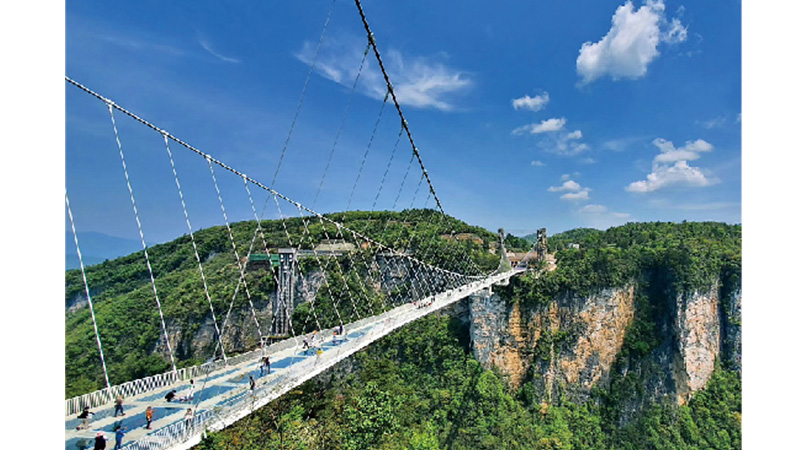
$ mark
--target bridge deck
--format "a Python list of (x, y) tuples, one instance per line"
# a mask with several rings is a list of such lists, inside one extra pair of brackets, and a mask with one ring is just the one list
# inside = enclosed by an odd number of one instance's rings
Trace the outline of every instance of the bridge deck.
[[(505, 281), (524, 270), (513, 270), (491, 276), (436, 295), (430, 307), (415, 307), (412, 303), (399, 306), (382, 314), (366, 318), (345, 326), (345, 339), (333, 342), (331, 329), (322, 332), (321, 353), (303, 350), (301, 338), (294, 338), (294, 344), (270, 354), (271, 373), (261, 376), (259, 354), (254, 352), (252, 358), (215, 370), (195, 379), (195, 391), (192, 401), (166, 401), (164, 395), (173, 389), (177, 390), (176, 399), (186, 396), (189, 391), (188, 381), (153, 389), (124, 399), (125, 416), (113, 417), (114, 403), (93, 409), (94, 415), (87, 430), (75, 430), (81, 422), (74, 414), (67, 417), (65, 423), (66, 450), (93, 449), (95, 433), (104, 431), (110, 449), (114, 442), (114, 430), (119, 426), (127, 428), (123, 441), (123, 447), (130, 450), (147, 449), (185, 449), (197, 444), (205, 430), (214, 431), (227, 427), (295, 387), (317, 375), (381, 337), (406, 324), (499, 282)], [(150, 405), (154, 410), (151, 429), (146, 429), (145, 409)], [(191, 424), (184, 422), (187, 408), (193, 408), (194, 418)], [(250, 375), (256, 380), (256, 390), (251, 392), (249, 382)], [(426, 302), (433, 299), (429, 297), (420, 302)]]

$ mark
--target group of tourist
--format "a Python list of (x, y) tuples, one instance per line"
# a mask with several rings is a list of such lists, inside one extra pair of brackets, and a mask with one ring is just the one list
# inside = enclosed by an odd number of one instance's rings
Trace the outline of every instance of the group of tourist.
[[(177, 390), (171, 389), (163, 398), (168, 402), (190, 402), (194, 399), (195, 387), (194, 379), (190, 379), (188, 387), (188, 393), (181, 397), (177, 398)], [(316, 349), (317, 355), (322, 353), (321, 346), (322, 340), (318, 335), (316, 329), (310, 336), (303, 338), (303, 352)], [(87, 405), (77, 417), (81, 422), (76, 429), (90, 429), (90, 418), (95, 415)], [(121, 449), (123, 438), (128, 428), (119, 424), (114, 428), (115, 440), (114, 450)], [(269, 356), (263, 356), (260, 361), (260, 377), (271, 374), (271, 364)], [(113, 417), (126, 415), (123, 404), (124, 400), (121, 394), (115, 398), (115, 406)], [(106, 446), (106, 437), (102, 431), (98, 431), (95, 437), (95, 450), (104, 450)], [(333, 342), (345, 340), (344, 333), (344, 328), (341, 324), (333, 330)], [(187, 408), (184, 418), (184, 424), (187, 429), (193, 425), (194, 413), (192, 408)], [(154, 409), (148, 405), (145, 414), (146, 424), (144, 428), (150, 430), (153, 419)], [(249, 378), (251, 394), (255, 394), (256, 382), (251, 374)]]

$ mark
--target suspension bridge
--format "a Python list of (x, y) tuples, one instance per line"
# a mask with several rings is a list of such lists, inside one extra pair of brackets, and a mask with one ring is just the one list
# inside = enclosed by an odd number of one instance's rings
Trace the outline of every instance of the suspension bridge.
[[(163, 354), (169, 358), (171, 371), (121, 383), (110, 378), (104, 353), (103, 330), (96, 320), (90, 282), (81, 255), (81, 248), (68, 192), (65, 201), (79, 262), (84, 296), (91, 315), (96, 349), (102, 366), (105, 388), (65, 400), (65, 449), (91, 449), (98, 431), (110, 438), (121, 426), (126, 431), (123, 448), (132, 450), (185, 449), (197, 444), (206, 433), (223, 429), (404, 325), (482, 291), (488, 290), (527, 270), (510, 266), (500, 243), (501, 269), (487, 271), (475, 263), (468, 248), (453, 238), (456, 226), (444, 211), (401, 108), (360, 2), (356, 2), (367, 38), (366, 50), (353, 84), (352, 95), (367, 57), (374, 55), (386, 83), (386, 93), (350, 195), (347, 211), (340, 215), (321, 214), (314, 208), (336, 150), (335, 140), (311, 207), (274, 188), (306, 92), (307, 81), (270, 184), (265, 184), (192, 145), (141, 116), (75, 80), (65, 77), (69, 89), (77, 89), (104, 105), (109, 115), (109, 133), (113, 135), (126, 187), (142, 247), (154, 309), (158, 311)], [(129, 171), (125, 138), (118, 125), (120, 117), (162, 138), (191, 246), (214, 336), (215, 352), (205, 363), (179, 369), (163, 306), (165, 296), (159, 294), (159, 278), (154, 271), (136, 199), (136, 182)], [(413, 217), (411, 208), (402, 223), (411, 239), (388, 238), (388, 220), (377, 231), (359, 227), (346, 218), (386, 104), (394, 105), (400, 124), (393, 149), (371, 207), (374, 211), (402, 137), (406, 136), (411, 151), (399, 191), (405, 190), (412, 166), (420, 172), (410, 205), (419, 198), (419, 191), (428, 191), (423, 208), (434, 215)], [(183, 151), (206, 162), (224, 222), (235, 275), (235, 291), (229, 303), (211, 292), (205, 267), (207, 260), (199, 250), (173, 151)], [(248, 245), (237, 244), (217, 179), (223, 176), (240, 178), (242, 191), (247, 197), (255, 227)], [(236, 297), (247, 299), (251, 337), (258, 345), (249, 349), (231, 348), (224, 341)], [(259, 294), (252, 285), (255, 275), (270, 278), (275, 285), (268, 316), (256, 310)], [(274, 233), (267, 233), (263, 220), (267, 207), (274, 208), (282, 235), (277, 243)], [(437, 231), (421, 241), (412, 238), (422, 222)], [(260, 191), (267, 199), (260, 215), (252, 191)], [(294, 306), (306, 302), (308, 312), (298, 324)], [(322, 242), (342, 242), (337, 250), (324, 250)], [(259, 262), (266, 263), (259, 273), (251, 269)], [(392, 206), (396, 210), (401, 195), (398, 191)], [(324, 25), (320, 44), (328, 26), (329, 15)], [(304, 270), (301, 258), (310, 262)]]

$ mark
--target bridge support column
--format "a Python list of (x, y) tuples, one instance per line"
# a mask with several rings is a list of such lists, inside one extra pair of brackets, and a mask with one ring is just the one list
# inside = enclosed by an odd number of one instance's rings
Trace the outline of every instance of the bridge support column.
[(273, 303), (273, 328), (271, 331), (272, 336), (284, 336), (289, 334), (291, 327), (291, 318), (294, 307), (294, 300), (297, 265), (297, 249), (292, 248), (278, 249), (279, 261), (279, 267), (277, 285), (277, 294)]

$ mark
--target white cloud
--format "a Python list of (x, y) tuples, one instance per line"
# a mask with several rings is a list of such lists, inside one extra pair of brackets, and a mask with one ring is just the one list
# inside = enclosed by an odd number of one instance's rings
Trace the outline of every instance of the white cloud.
[(518, 135), (527, 131), (531, 134), (536, 134), (553, 132), (561, 130), (566, 123), (566, 118), (552, 118), (544, 120), (539, 123), (535, 123), (519, 127), (512, 131), (512, 134)]
[(560, 154), (566, 156), (573, 156), (583, 152), (590, 148), (588, 144), (580, 141), (583, 136), (581, 130), (569, 131), (564, 130), (556, 133), (552, 133), (538, 142), (538, 146), (544, 150)]
[(686, 161), (678, 161), (673, 165), (654, 165), (653, 171), (648, 175), (646, 180), (637, 181), (630, 184), (626, 187), (626, 191), (642, 193), (653, 192), (660, 189), (670, 187), (705, 187), (718, 183), (719, 180), (707, 177), (699, 168), (689, 166)]
[(687, 142), (685, 146), (679, 148), (675, 148), (673, 143), (662, 138), (659, 138), (653, 141), (653, 144), (663, 152), (655, 157), (654, 162), (661, 163), (671, 163), (679, 161), (691, 161), (699, 159), (702, 152), (709, 152), (713, 150), (713, 146), (705, 140), (701, 139), (694, 141)]
[[(382, 52), (384, 62), (391, 77), (394, 91), (401, 105), (422, 108), (429, 108), (447, 111), (456, 109), (451, 97), (463, 92), (473, 85), (473, 81), (465, 74), (430, 58), (418, 57), (407, 57), (392, 49)], [(348, 88), (352, 86), (364, 55), (364, 45), (361, 40), (342, 36), (328, 37), (315, 62), (315, 67), (321, 75)], [(380, 71), (369, 56), (364, 63), (359, 81), (361, 92), (370, 97), (382, 100), (386, 93), (386, 84)], [(301, 61), (309, 65), (313, 62), (317, 43), (305, 42), (302, 50), (295, 55)]]
[(669, 29), (666, 32), (663, 37), (664, 42), (671, 44), (682, 42), (686, 40), (688, 36), (688, 32), (687, 28), (682, 25), (679, 19), (673, 18), (670, 23)]
[(585, 188), (578, 192), (572, 192), (563, 194), (559, 199), (572, 201), (589, 200), (589, 188)]
[(573, 180), (565, 179), (562, 175), (562, 181), (565, 180), (560, 186), (552, 186), (547, 189), (550, 192), (566, 192), (560, 196), (560, 199), (570, 201), (589, 200), (589, 192), (591, 189), (583, 187), (578, 183)]
[(607, 207), (606, 207), (602, 205), (591, 204), (585, 206), (578, 211), (580, 213), (587, 213), (592, 214), (603, 213), (607, 212)]
[(532, 97), (526, 95), (523, 97), (512, 100), (512, 104), (515, 110), (524, 109), (535, 111), (541, 111), (549, 101), (549, 95), (546, 91), (543, 94)]
[(221, 60), (225, 62), (234, 63), (240, 63), (241, 61), (237, 59), (225, 56), (215, 51), (205, 39), (201, 37), (199, 40), (200, 45), (209, 53)]
[(541, 167), (545, 165), (542, 161), (537, 160), (533, 160), (532, 162), (531, 160), (531, 166), (537, 167)]
[(579, 183), (568, 179), (560, 186), (552, 186), (548, 188), (548, 192), (552, 192), (569, 191), (574, 192), (579, 191), (582, 189)]
[(565, 138), (567, 140), (578, 139), (582, 138), (582, 134), (581, 130), (575, 130), (575, 131), (568, 133)]
[(608, 74), (614, 80), (625, 78), (636, 79), (645, 75), (649, 64), (659, 55), (658, 46), (661, 41), (671, 44), (682, 42), (687, 39), (688, 31), (681, 23), (679, 19), (673, 18), (668, 24), (664, 14), (664, 4), (662, 0), (649, 0), (636, 11), (631, 0), (618, 7), (612, 18), (612, 26), (606, 35), (596, 43), (586, 42), (581, 46), (576, 63), (577, 71), (584, 84)]
[(664, 188), (673, 187), (693, 188), (704, 187), (719, 183), (718, 179), (708, 176), (699, 168), (690, 166), (687, 162), (699, 159), (702, 153), (713, 151), (713, 145), (702, 139), (687, 142), (683, 147), (676, 148), (673, 143), (662, 138), (658, 138), (652, 142), (661, 152), (653, 160), (651, 173), (647, 175), (646, 179), (630, 183), (625, 189), (630, 192), (644, 193), (656, 191)]

